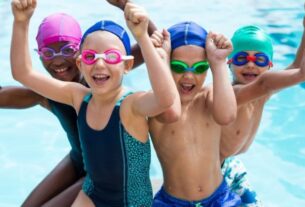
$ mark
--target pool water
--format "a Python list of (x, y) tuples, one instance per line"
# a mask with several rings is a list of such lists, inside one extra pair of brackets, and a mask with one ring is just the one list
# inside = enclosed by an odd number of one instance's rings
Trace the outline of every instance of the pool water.
[[(261, 124), (255, 140), (249, 151), (241, 157), (248, 169), (249, 177), (253, 186), (266, 206), (275, 207), (298, 207), (305, 206), (305, 90), (305, 84), (300, 84), (275, 94), (266, 105)], [(197, 0), (179, 1), (169, 0), (165, 1), (159, 0), (150, 1), (136, 0), (134, 1), (147, 9), (151, 18), (159, 28), (166, 28), (175, 23), (187, 20), (192, 20), (202, 25), (209, 30), (222, 33), (230, 37), (239, 26), (247, 24), (255, 24), (262, 27), (272, 36), (275, 45), (274, 70), (285, 68), (293, 59), (301, 37), (303, 28), (302, 23), (304, 14), (303, 1), (299, 0), (290, 1), (268, 0), (233, 0), (227, 1), (215, 0), (207, 1)], [(0, 207), (8, 207), (19, 206), (31, 191), (69, 151), (69, 147), (65, 134), (55, 116), (38, 106), (25, 110), (14, 110), (0, 109)], [(109, 5), (105, 1), (91, 0), (77, 2), (70, 0), (52, 2), (44, 0), (40, 0), (31, 22), (30, 29), (30, 46), (32, 50), (36, 47), (35, 36), (39, 24), (44, 17), (52, 13), (61, 11), (71, 14), (80, 22), (83, 30), (99, 19), (111, 19), (125, 26), (121, 11)], [(0, 5), (1, 28), (0, 33), (0, 85), (21, 85), (13, 80), (10, 72), (9, 53), (13, 18), (11, 12), (9, 0), (1, 0)], [(141, 90), (150, 88), (145, 67), (141, 66), (126, 76), (124, 84), (133, 89)], [(151, 171), (151, 178), (162, 178), (162, 173), (156, 157), (153, 152)], [(32, 52), (34, 68), (45, 72), (36, 54)], [(211, 82), (210, 74), (207, 82)]]

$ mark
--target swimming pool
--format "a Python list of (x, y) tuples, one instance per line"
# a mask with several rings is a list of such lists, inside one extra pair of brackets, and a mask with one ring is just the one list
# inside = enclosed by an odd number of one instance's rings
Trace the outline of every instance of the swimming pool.
[[(253, 185), (266, 206), (275, 207), (296, 207), (305, 206), (305, 129), (304, 125), (305, 109), (305, 89), (297, 85), (274, 95), (266, 105), (261, 125), (255, 141), (249, 151), (241, 157), (249, 171), (249, 176)], [(177, 22), (187, 20), (194, 20), (208, 29), (223, 33), (230, 37), (238, 26), (249, 24), (256, 24), (262, 27), (273, 36), (275, 46), (275, 69), (281, 69), (288, 65), (293, 58), (302, 33), (303, 1), (299, 0), (290, 1), (270, 0), (233, 0), (227, 1), (215, 0), (207, 1), (197, 0), (179, 1), (169, 0), (165, 1), (159, 0), (150, 1), (140, 0), (134, 0), (149, 10), (151, 18), (159, 28), (167, 27)], [(48, 173), (69, 150), (67, 139), (56, 118), (50, 113), (40, 107), (36, 107), (26, 110), (0, 110), (0, 207), (19, 206), (24, 199), (38, 182)], [(50, 3), (45, 0), (40, 0), (36, 11), (32, 19), (30, 30), (31, 48), (36, 48), (35, 37), (38, 25), (44, 17), (51, 13), (61, 11), (73, 15), (80, 23), (83, 29), (100, 19), (112, 19), (124, 25), (122, 12), (102, 1), (96, 0), (81, 1), (79, 4), (72, 0), (59, 1)], [(1, 0), (0, 5), (1, 28), (0, 33), (1, 46), (0, 51), (0, 85), (20, 85), (13, 81), (10, 72), (9, 55), (12, 21), (9, 0)], [(126, 76), (124, 81), (127, 86), (134, 89), (149, 89), (146, 71), (143, 66)], [(152, 159), (151, 177), (160, 178), (162, 174), (155, 155)], [(41, 64), (33, 51), (33, 62), (36, 67), (43, 71)]]

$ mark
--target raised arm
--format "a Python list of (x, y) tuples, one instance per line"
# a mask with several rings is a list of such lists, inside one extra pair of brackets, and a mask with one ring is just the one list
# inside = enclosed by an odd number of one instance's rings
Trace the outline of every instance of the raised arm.
[(270, 95), (275, 92), (279, 90), (296, 84), (305, 81), (305, 57), (303, 57), (300, 66), (302, 68), (296, 68), (287, 70), (273, 71), (268, 71), (260, 75), (257, 79), (250, 83), (245, 85), (240, 85), (236, 87), (235, 93), (238, 106), (266, 95)]
[(1, 87), (0, 90), (0, 108), (21, 109), (28, 108), (36, 105), (39, 104), (45, 107), (47, 107), (47, 99), (41, 96), (29, 89), (22, 87), (12, 86), (8, 86), (6, 87)]
[(210, 32), (207, 37), (206, 42), (206, 48), (208, 60), (211, 68), (213, 79), (213, 90), (211, 90), (208, 96), (209, 104), (212, 109), (212, 113), (215, 120), (218, 124), (222, 125), (226, 125), (232, 122), (236, 117), (237, 110), (236, 101), (233, 89), (229, 79), (228, 68), (226, 64), (226, 58), (232, 50), (232, 45), (231, 41), (226, 38), (222, 35), (218, 34), (214, 34)]
[(45, 75), (39, 73), (32, 69), (32, 64), (29, 50), (28, 35), (28, 31), (29, 27), (30, 19), (36, 7), (36, 0), (12, 0), (12, 11), (14, 16), (13, 29), (12, 39), (11, 46), (11, 64), (12, 72), (14, 79), (15, 79), (34, 91), (41, 95), (56, 101), (67, 104), (73, 105), (73, 94), (74, 88), (81, 87), (76, 84), (60, 81)]
[[(143, 63), (144, 61), (141, 51), (141, 50), (138, 44), (134, 44), (132, 47), (132, 51), (131, 52), (134, 57), (134, 61), (133, 68), (135, 68)], [(109, 3), (119, 8), (123, 11), (124, 11), (125, 7), (127, 2), (131, 2), (128, 0), (107, 0)], [(157, 29), (154, 23), (150, 20), (149, 21), (148, 28), (148, 32), (149, 36), (153, 34)]]
[(301, 42), (298, 48), (295, 59), (294, 60), (291, 65), (290, 65), (285, 69), (288, 69), (299, 68), (302, 60), (302, 56), (303, 57), (305, 53), (304, 49), (305, 51), (305, 36), (304, 32), (305, 22), (305, 15), (303, 18), (303, 32)]
[(127, 24), (133, 34), (139, 45), (141, 49), (148, 71), (149, 77), (153, 92), (143, 93), (137, 97), (133, 105), (133, 111), (143, 116), (155, 116), (163, 112), (174, 103), (174, 101), (177, 95), (177, 90), (173, 79), (171, 75), (169, 65), (160, 57), (151, 40), (147, 32), (148, 22), (148, 17), (144, 9), (136, 5), (131, 3), (127, 3), (125, 9), (125, 16)]

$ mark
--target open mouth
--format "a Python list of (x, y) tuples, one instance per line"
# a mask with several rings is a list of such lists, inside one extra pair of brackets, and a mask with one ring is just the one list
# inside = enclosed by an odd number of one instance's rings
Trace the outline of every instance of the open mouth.
[(94, 81), (97, 85), (101, 85), (104, 84), (108, 79), (109, 81), (110, 76), (109, 75), (101, 74), (96, 74), (92, 76), (92, 77)]
[(67, 67), (63, 68), (60, 68), (54, 69), (55, 73), (60, 73), (58, 74), (66, 72), (68, 69)]
[(251, 80), (255, 79), (258, 75), (259, 74), (251, 73), (242, 73), (243, 77), (247, 80)]
[(182, 83), (180, 84), (181, 92), (185, 94), (190, 94), (195, 87), (195, 84), (187, 83)]

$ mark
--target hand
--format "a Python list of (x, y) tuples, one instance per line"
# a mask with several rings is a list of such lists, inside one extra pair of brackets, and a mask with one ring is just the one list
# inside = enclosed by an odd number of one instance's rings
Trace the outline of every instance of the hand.
[(152, 42), (161, 58), (168, 62), (169, 62), (171, 50), (170, 34), (169, 33), (166, 29), (163, 29), (162, 34), (160, 31), (156, 31), (152, 34), (151, 39)]
[(127, 24), (130, 30), (133, 34), (136, 40), (137, 39), (138, 40), (145, 35), (149, 36), (148, 35), (148, 32), (147, 32), (149, 20), (148, 15), (144, 9), (144, 8), (141, 7), (135, 4), (128, 2), (125, 7), (124, 13), (126, 21)]
[(227, 56), (232, 52), (233, 48), (231, 41), (221, 34), (218, 34), (211, 32), (210, 31), (206, 39), (206, 48), (208, 60), (210, 64), (217, 64), (218, 62), (222, 62), (226, 60)]
[(125, 7), (127, 2), (129, 2), (129, 0), (107, 0), (108, 2), (109, 3), (123, 10), (124, 10)]
[(31, 17), (32, 16), (37, 4), (37, 1), (35, 0), (12, 0), (11, 5), (12, 10), (15, 20), (16, 21), (20, 22), (24, 22), (29, 21), (29, 20)]

